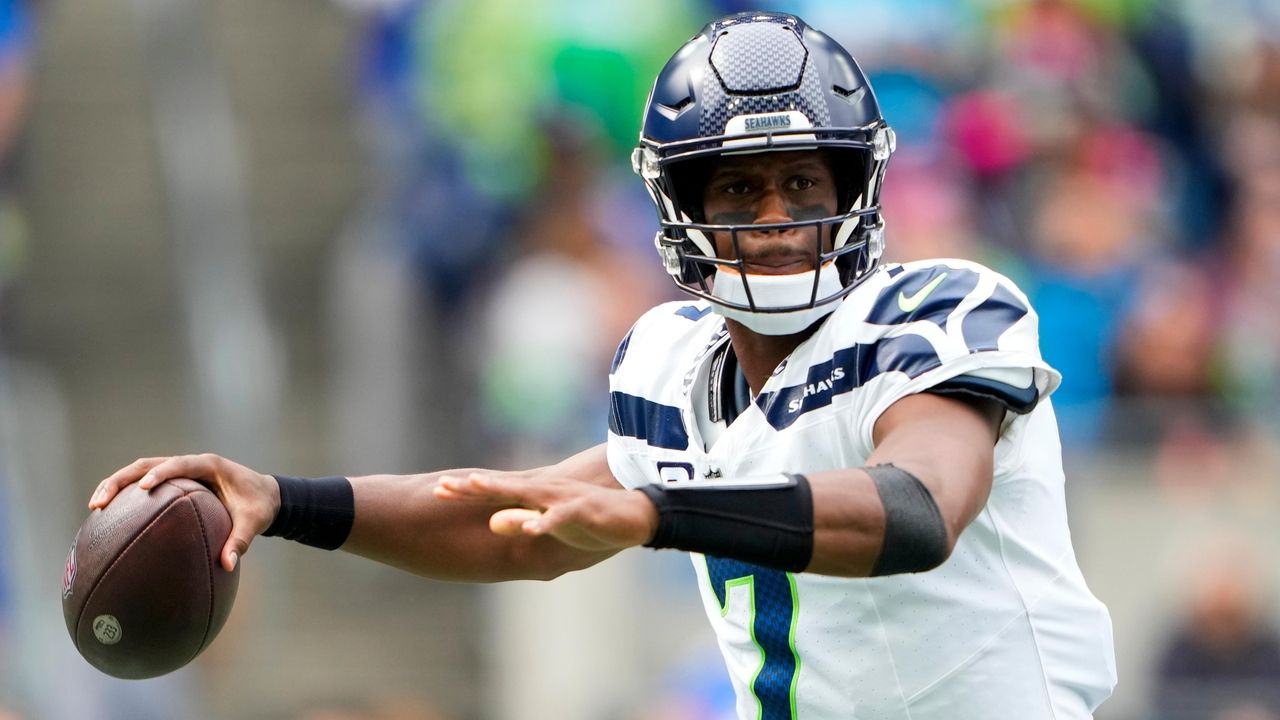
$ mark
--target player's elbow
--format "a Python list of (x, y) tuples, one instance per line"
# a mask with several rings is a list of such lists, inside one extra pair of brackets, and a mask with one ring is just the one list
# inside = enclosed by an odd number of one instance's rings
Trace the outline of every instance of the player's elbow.
[(889, 563), (883, 552), (877, 564), (877, 574), (921, 573), (936, 569), (948, 560), (955, 548), (954, 536), (943, 522), (933, 525), (923, 525), (910, 528), (894, 539), (896, 546)]
[[(934, 563), (929, 569), (936, 568), (948, 560), (955, 550), (966, 528), (978, 517), (985, 505), (990, 489), (990, 482), (976, 482), (977, 492), (943, 496), (937, 504), (938, 512), (938, 524), (929, 535), (928, 540), (922, 537), (919, 541), (926, 545), (930, 561)], [(988, 471), (985, 477), (991, 477)]]
[(943, 493), (941, 504), (927, 485), (914, 473), (890, 464), (881, 464), (865, 470), (874, 482), (883, 508), (883, 530), (876, 558), (870, 572), (874, 576), (927, 572), (943, 564), (951, 555), (966, 522), (954, 503)]
[(937, 507), (937, 511), (930, 522), (922, 522), (909, 526), (903, 540), (911, 546), (915, 561), (912, 567), (902, 572), (926, 572), (937, 568), (944, 564), (954, 553), (961, 535), (973, 518), (966, 508), (949, 508), (945, 503)]
[[(843, 577), (876, 577), (908, 573), (920, 573), (935, 569), (945, 563), (954, 551), (956, 544), (942, 522), (935, 525), (900, 527), (882, 537), (876, 545), (846, 537), (847, 542), (826, 545), (825, 551), (816, 552), (806, 572)], [(869, 549), (875, 554), (867, 555)]]
[(923, 556), (921, 572), (935, 569), (945, 563), (951, 556), (956, 546), (958, 531), (948, 532), (941, 538), (934, 538), (927, 541)]

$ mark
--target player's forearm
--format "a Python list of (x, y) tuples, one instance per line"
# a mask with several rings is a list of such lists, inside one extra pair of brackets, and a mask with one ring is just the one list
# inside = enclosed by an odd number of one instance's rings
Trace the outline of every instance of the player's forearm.
[(592, 564), (602, 558), (577, 550), (549, 538), (500, 537), (489, 530), (489, 517), (501, 506), (440, 501), (432, 493), (440, 474), (467, 474), (470, 470), (452, 470), (444, 472), (404, 476), (378, 475), (351, 478), (355, 499), (355, 522), (342, 549), (422, 576), (451, 581), (488, 582), (517, 579), (548, 579)]
[[(887, 521), (884, 500), (872, 477), (864, 468), (810, 474), (808, 478), (813, 494), (814, 516), (814, 546), (812, 559), (806, 572), (851, 577), (864, 577), (876, 574), (877, 564), (885, 550), (886, 536), (902, 537), (901, 527), (894, 533), (887, 533)], [(949, 487), (969, 483), (953, 477), (957, 473), (982, 474), (982, 468), (941, 467), (934, 465), (899, 459), (892, 463), (898, 470), (906, 470), (928, 490), (938, 511), (939, 526), (944, 532), (937, 533), (938, 545), (929, 551), (938, 559), (948, 558), (960, 534), (971, 520), (970, 503), (948, 496)]]
[(815, 535), (814, 554), (808, 571), (836, 575), (872, 575), (922, 571), (946, 560), (964, 530), (985, 505), (992, 485), (995, 446), (1004, 409), (996, 403), (982, 400), (959, 400), (921, 393), (900, 400), (882, 414), (876, 426), (876, 448), (867, 459), (866, 467), (812, 474)]
[(857, 469), (814, 473), (807, 476), (812, 490), (814, 533), (813, 556), (805, 572), (848, 577), (864, 577), (870, 575), (880, 551), (884, 535), (885, 517), (874, 483), (865, 471)]

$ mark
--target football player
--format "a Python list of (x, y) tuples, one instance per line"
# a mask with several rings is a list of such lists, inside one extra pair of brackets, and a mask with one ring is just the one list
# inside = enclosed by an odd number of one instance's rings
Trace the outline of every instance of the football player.
[(1087, 719), (1115, 685), (1110, 615), (1086, 586), (1072, 550), (1065, 509), (1060, 446), (1050, 396), (1060, 380), (1038, 351), (1037, 317), (1021, 290), (993, 271), (962, 259), (883, 265), (884, 224), (877, 199), (895, 139), (860, 68), (846, 49), (792, 15), (744, 12), (711, 23), (678, 51), (656, 78), (633, 161), (662, 219), (656, 245), (666, 271), (697, 300), (660, 305), (641, 317), (618, 348), (610, 373), (612, 409), (607, 443), (549, 467), (520, 472), (457, 470), (422, 475), (305, 479), (265, 475), (215, 455), (141, 459), (103, 480), (90, 505), (101, 508), (127, 482), (150, 487), (173, 477), (197, 477), (217, 490), (235, 521), (222, 561), (230, 569), (258, 533), (349, 551), (431, 577), (477, 581), (554, 577), (639, 545), (689, 551), (743, 718)]

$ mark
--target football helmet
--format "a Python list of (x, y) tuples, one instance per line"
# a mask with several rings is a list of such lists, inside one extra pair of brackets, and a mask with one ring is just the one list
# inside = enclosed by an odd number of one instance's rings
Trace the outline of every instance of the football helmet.
[[(844, 47), (791, 14), (746, 11), (713, 21), (677, 51), (657, 76), (646, 107), (640, 141), (631, 158), (634, 171), (642, 177), (659, 213), (661, 229), (654, 240), (666, 270), (683, 290), (712, 302), (716, 311), (766, 335), (798, 332), (829, 312), (876, 266), (883, 249), (883, 224), (879, 204), (880, 184), (896, 142), (862, 70)], [(777, 224), (708, 224), (700, 208), (710, 160), (720, 155), (814, 149), (826, 152), (836, 177), (838, 201), (834, 216)], [(742, 259), (717, 257), (712, 234), (726, 234), (738, 249), (738, 233), (794, 229), (814, 234), (814, 268), (809, 272), (783, 276), (748, 274)]]

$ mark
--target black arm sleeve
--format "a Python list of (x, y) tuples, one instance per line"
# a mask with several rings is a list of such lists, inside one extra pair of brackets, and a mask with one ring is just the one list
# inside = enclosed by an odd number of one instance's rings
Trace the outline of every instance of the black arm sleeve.
[(931, 493), (916, 476), (891, 464), (883, 464), (864, 468), (874, 481), (884, 507), (885, 521), (885, 533), (880, 553), (872, 570), (871, 576), (921, 572), (933, 569), (945, 561), (949, 553), (948, 531), (939, 509)]
[(656, 506), (659, 516), (658, 530), (646, 547), (679, 549), (739, 560), (790, 572), (804, 571), (812, 557), (814, 541), (812, 493), (807, 479), (802, 474), (781, 475), (775, 483), (724, 487), (668, 489), (658, 485), (648, 485), (640, 488)]

